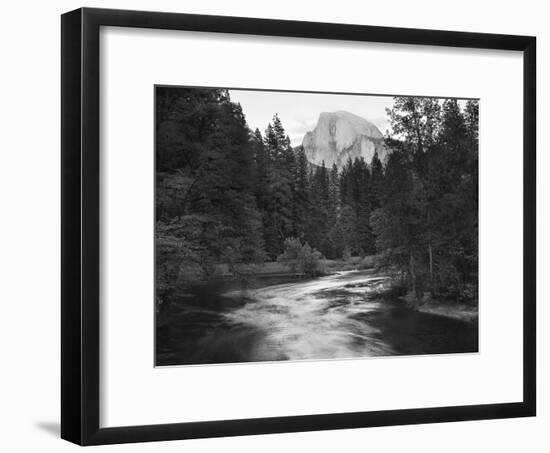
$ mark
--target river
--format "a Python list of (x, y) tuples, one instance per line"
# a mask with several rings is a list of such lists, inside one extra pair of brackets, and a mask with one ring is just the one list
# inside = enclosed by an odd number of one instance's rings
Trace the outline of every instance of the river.
[(262, 278), (245, 287), (234, 282), (220, 281), (198, 286), (179, 296), (177, 301), (157, 315), (156, 366), (287, 360), (308, 360), (422, 354), (474, 352), (478, 350), (478, 322), (466, 322), (448, 317), (410, 310), (402, 301), (380, 297), (380, 290), (388, 281), (386, 276), (367, 271), (347, 271), (315, 279)]

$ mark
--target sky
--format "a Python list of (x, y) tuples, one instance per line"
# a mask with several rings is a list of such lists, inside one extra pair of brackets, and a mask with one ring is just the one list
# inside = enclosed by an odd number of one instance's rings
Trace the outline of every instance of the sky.
[(393, 96), (349, 95), (309, 93), (239, 90), (229, 90), (231, 101), (241, 103), (249, 127), (253, 130), (257, 128), (263, 133), (276, 112), (278, 114), (293, 146), (301, 145), (305, 133), (314, 129), (320, 113), (344, 110), (362, 117), (376, 125), (384, 135), (389, 127), (385, 108), (390, 108), (393, 104)]

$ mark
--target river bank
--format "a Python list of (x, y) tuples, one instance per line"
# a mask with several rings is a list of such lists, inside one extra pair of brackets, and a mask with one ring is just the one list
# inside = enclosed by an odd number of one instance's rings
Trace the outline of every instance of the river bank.
[(478, 307), (472, 307), (471, 305), (461, 304), (453, 304), (442, 302), (437, 303), (432, 301), (418, 307), (418, 311), (451, 318), (467, 322), (476, 322), (479, 316)]
[(412, 310), (428, 314), (446, 317), (466, 322), (477, 322), (479, 314), (477, 304), (460, 303), (443, 299), (433, 299), (426, 295), (421, 301), (413, 300), (410, 294), (402, 296), (398, 295), (397, 287), (396, 287), (398, 279), (395, 276), (389, 275), (377, 285), (377, 292), (378, 296), (384, 299), (401, 301), (404, 306)]

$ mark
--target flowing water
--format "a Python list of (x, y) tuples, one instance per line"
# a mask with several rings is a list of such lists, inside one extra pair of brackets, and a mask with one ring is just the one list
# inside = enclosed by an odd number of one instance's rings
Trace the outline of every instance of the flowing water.
[(377, 275), (369, 271), (349, 271), (310, 280), (299, 280), (263, 279), (248, 287), (229, 282), (220, 282), (194, 288), (157, 316), (156, 365), (173, 365), (285, 360), (326, 359), (440, 353), (475, 352), (478, 346), (477, 324), (411, 310), (403, 302), (380, 297), (380, 291), (389, 280), (383, 275)]

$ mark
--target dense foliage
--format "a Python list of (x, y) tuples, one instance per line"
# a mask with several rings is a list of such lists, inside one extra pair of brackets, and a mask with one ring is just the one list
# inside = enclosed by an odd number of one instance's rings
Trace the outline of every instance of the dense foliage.
[(449, 99), (442, 102), (436, 99), (401, 97), (394, 100), (394, 107), (388, 111), (394, 138), (387, 138), (386, 143), (392, 150), (386, 165), (383, 188), (380, 193), (380, 207), (371, 214), (370, 223), (376, 239), (376, 249), (385, 254), (387, 264), (395, 265), (401, 271), (404, 285), (418, 299), (425, 291), (454, 299), (477, 300), (478, 250), (478, 101), (467, 101), (462, 111), (456, 99)]
[(261, 220), (254, 195), (254, 177), (255, 165), (252, 145), (243, 113), (239, 105), (232, 103), (225, 90), (157, 88), (156, 176), (156, 285), (158, 298), (164, 301), (179, 284), (204, 278), (216, 273), (218, 263), (226, 263), (247, 265), (265, 260)]
[(342, 169), (309, 164), (302, 147), (292, 148), (280, 118), (276, 114), (264, 133), (249, 130), (241, 106), (232, 102), (226, 90), (158, 87), (156, 95), (156, 282), (158, 301), (168, 300), (177, 287), (223, 272), (235, 275), (252, 272), (262, 262), (279, 260), (298, 272), (321, 274), (320, 258), (338, 259), (377, 254), (383, 257), (381, 264), (399, 270), (405, 288), (420, 297), (424, 291), (463, 295), (477, 285), (477, 102), (469, 101), (461, 108), (457, 101), (422, 98), (395, 98), (394, 107), (388, 112), (393, 132), (386, 139), (386, 146), (392, 150), (386, 163), (381, 162), (376, 154), (369, 165), (362, 159), (349, 160)]
[(325, 271), (321, 253), (307, 244), (302, 244), (300, 240), (296, 238), (287, 238), (284, 243), (284, 251), (276, 260), (288, 266), (291, 272), (298, 272), (310, 276), (314, 276), (323, 275)]

